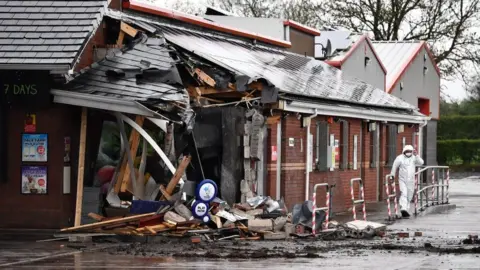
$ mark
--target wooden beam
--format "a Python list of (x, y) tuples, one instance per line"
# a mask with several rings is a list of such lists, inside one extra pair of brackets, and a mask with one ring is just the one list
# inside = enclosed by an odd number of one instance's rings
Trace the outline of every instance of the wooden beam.
[(125, 32), (121, 31), (120, 31), (117, 41), (117, 45), (120, 46), (124, 45), (123, 44), (123, 41), (125, 36)]
[(163, 196), (161, 197), (168, 199), (166, 200), (171, 200), (171, 198), (170, 194), (167, 193), (165, 187), (162, 185), (160, 185), (160, 189), (159, 187), (161, 193), (162, 193)]
[(141, 219), (146, 217), (150, 217), (155, 215), (155, 213), (148, 213), (146, 214), (136, 215), (117, 219), (104, 221), (91, 224), (88, 224), (77, 226), (66, 228), (59, 230), (62, 232), (67, 232), (83, 230), (91, 229), (95, 229), (118, 224), (128, 224), (126, 223), (137, 221)]
[(123, 22), (121, 22), (121, 31), (122, 31), (128, 35), (132, 37), (135, 37), (137, 35), (138, 31), (138, 30), (127, 24)]
[(82, 207), (83, 199), (84, 180), (85, 160), (86, 143), (87, 125), (87, 107), (82, 107), (81, 118), (80, 140), (79, 149), (79, 158), (78, 165), (77, 184), (76, 203), (74, 225), (76, 226), (80, 226), (81, 222)]
[(89, 213), (88, 216), (96, 221), (101, 221), (105, 219), (106, 218), (98, 214), (94, 213)]
[[(139, 146), (141, 137), (137, 130), (136, 130), (132, 128), (129, 140), (130, 150), (132, 160), (135, 160), (137, 151)], [(122, 163), (122, 166), (125, 166), (124, 173), (120, 175), (121, 182), (121, 186), (120, 191), (122, 192), (126, 192), (128, 188), (128, 184), (131, 179), (130, 178), (131, 174), (130, 173), (130, 167), (128, 164), (128, 158), (126, 154), (125, 155), (125, 160), (124, 158), (125, 163)], [(141, 127), (143, 125), (145, 118), (144, 116), (136, 116), (135, 122)]]
[(212, 87), (214, 87), (216, 84), (215, 80), (212, 78), (207, 74), (205, 72), (198, 68), (195, 68), (194, 72), (198, 77), (201, 81), (208, 85)]
[[(188, 156), (184, 156), (182, 160), (175, 173), (171, 179), (168, 185), (167, 184), (166, 193), (171, 196), (174, 190), (184, 173), (187, 167), (191, 160), (191, 156), (189, 154)], [(165, 200), (165, 199), (164, 195), (163, 197), (162, 195), (161, 200)]]

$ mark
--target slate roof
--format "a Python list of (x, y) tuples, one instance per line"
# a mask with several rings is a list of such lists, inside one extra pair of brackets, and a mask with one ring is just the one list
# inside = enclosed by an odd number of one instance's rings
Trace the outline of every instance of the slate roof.
[(156, 106), (162, 103), (167, 103), (171, 101), (188, 104), (189, 100), (188, 95), (181, 84), (181, 80), (175, 65), (175, 61), (169, 56), (168, 49), (161, 44), (158, 39), (151, 38), (143, 42), (136, 44), (133, 48), (125, 51), (118, 50), (103, 60), (94, 64), (89, 68), (83, 70), (63, 88), (71, 91), (119, 99), (135, 101), (148, 105)]
[(107, 7), (107, 0), (100, 0), (90, 1), (0, 1), (0, 64), (32, 64), (55, 65), (69, 65), (73, 67), (75, 60), (93, 32), (99, 25)]

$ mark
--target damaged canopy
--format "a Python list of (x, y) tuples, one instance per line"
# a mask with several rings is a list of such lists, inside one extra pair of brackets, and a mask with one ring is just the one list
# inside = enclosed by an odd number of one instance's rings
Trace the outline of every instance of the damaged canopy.
[[(375, 106), (401, 108), (411, 110), (416, 108), (402, 100), (359, 80), (343, 78), (341, 71), (313, 58), (280, 50), (233, 38), (229, 38), (219, 34), (196, 30), (163, 22), (159, 19), (149, 16), (137, 14), (132, 15), (110, 10), (106, 15), (152, 29), (157, 29), (157, 33), (162, 33), (167, 41), (186, 51), (215, 64), (233, 73), (237, 76), (242, 76), (244, 82), (249, 82), (261, 79), (282, 92), (290, 94)], [(245, 75), (250, 80), (244, 80)]]
[(189, 101), (188, 94), (184, 89), (174, 61), (169, 54), (169, 50), (162, 39), (142, 37), (130, 47), (126, 47), (123, 51), (118, 49), (112, 52), (102, 60), (83, 70), (72, 79), (64, 88), (74, 92), (110, 98), (137, 102), (161, 114), (166, 114), (175, 120), (185, 119), (185, 114), (189, 113)]

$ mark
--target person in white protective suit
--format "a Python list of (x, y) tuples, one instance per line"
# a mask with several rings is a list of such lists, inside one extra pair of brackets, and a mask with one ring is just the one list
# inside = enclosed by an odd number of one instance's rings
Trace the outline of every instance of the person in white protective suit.
[(402, 154), (397, 157), (394, 162), (392, 167), (391, 174), (394, 179), (397, 170), (399, 170), (398, 179), (399, 177), (400, 199), (399, 201), (402, 217), (409, 217), (410, 203), (412, 199), (414, 194), (415, 184), (415, 176), (416, 166), (423, 165), (424, 161), (417, 153), (414, 148), (410, 145), (406, 145), (403, 150)]

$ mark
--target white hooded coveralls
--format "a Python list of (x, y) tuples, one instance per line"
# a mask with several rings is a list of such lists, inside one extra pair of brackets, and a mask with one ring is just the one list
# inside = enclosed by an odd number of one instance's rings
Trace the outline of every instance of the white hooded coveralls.
[(392, 166), (391, 175), (395, 177), (397, 169), (399, 170), (398, 179), (399, 177), (400, 198), (399, 202), (401, 210), (409, 211), (410, 203), (412, 199), (414, 194), (415, 184), (415, 171), (416, 166), (423, 165), (424, 161), (420, 156), (411, 154), (413, 156), (407, 157), (404, 153), (407, 151), (412, 151), (413, 153), (414, 148), (410, 145), (406, 145), (403, 150), (401, 155), (397, 156)]

